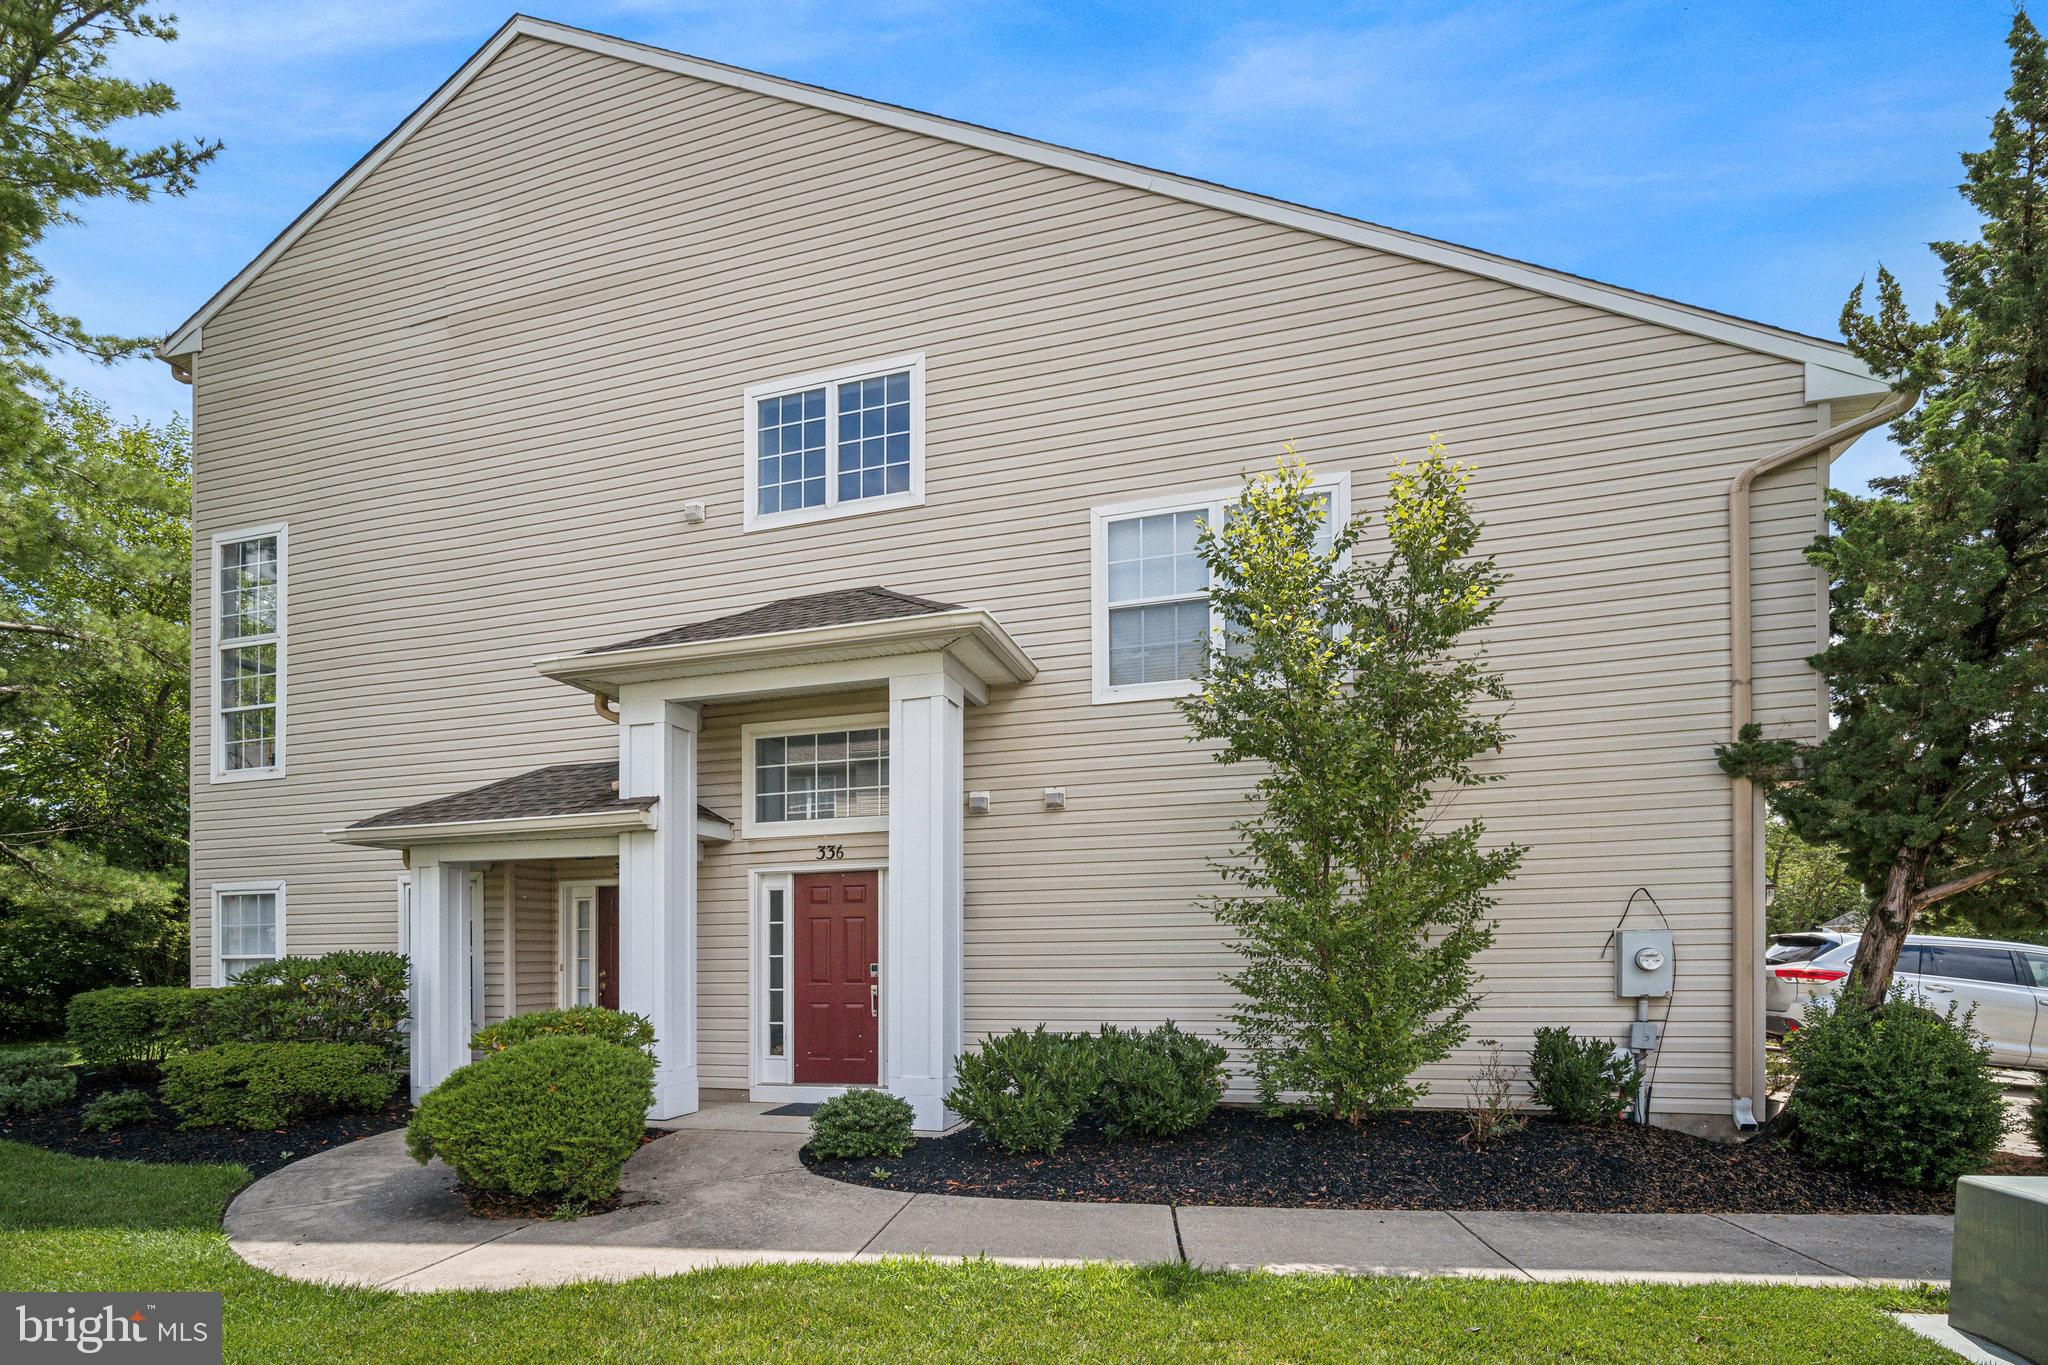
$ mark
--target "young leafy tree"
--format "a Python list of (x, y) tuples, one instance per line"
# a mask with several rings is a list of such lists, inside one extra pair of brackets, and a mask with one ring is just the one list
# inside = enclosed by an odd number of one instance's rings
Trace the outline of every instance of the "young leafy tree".
[(1236, 824), (1242, 855), (1216, 867), (1245, 891), (1213, 902), (1247, 964), (1230, 978), (1242, 997), (1233, 1034), (1249, 1055), (1268, 1106), (1297, 1091), (1319, 1110), (1352, 1122), (1423, 1093), (1411, 1074), (1461, 1043), (1475, 999), (1471, 958), (1491, 940), (1492, 889), (1518, 866), (1520, 847), (1483, 848), (1484, 824), (1444, 819), (1458, 791), (1491, 780), (1474, 763), (1506, 740), (1497, 707), (1509, 694), (1473, 636), (1494, 614), (1504, 576), (1476, 549), (1480, 528), (1465, 497), (1469, 473), (1433, 442), (1423, 460), (1394, 469), (1386, 511), (1387, 553), (1375, 559), (1362, 553), (1368, 518), (1357, 518), (1328, 537), (1309, 469), (1297, 459), (1250, 480), (1220, 526), (1205, 527), (1200, 544), (1230, 647), (1212, 650), (1203, 693), (1182, 703), (1197, 739), (1222, 740), (1219, 762), (1259, 764), (1251, 814)]
[(1831, 495), (1832, 529), (1808, 553), (1830, 575), (1833, 643), (1813, 660), (1829, 683), (1837, 723), (1822, 743), (1809, 747), (1762, 739), (1754, 729), (1720, 754), (1728, 772), (1763, 782), (1772, 806), (1803, 839), (1837, 845), (1874, 902), (1853, 972), (1855, 988), (1873, 1009), (1883, 1003), (1903, 940), (1919, 916), (1956, 898), (1993, 891), (2038, 907), (2048, 880), (2048, 401), (2048, 48), (2023, 12), (2010, 29), (2012, 82), (1986, 151), (1965, 155), (1962, 194), (1984, 219), (1979, 241), (1936, 243), (1946, 273), (1946, 298), (1926, 324), (1911, 320), (1896, 280), (1880, 271), (1877, 312), (1865, 312), (1859, 285), (1843, 314), (1844, 335), (1865, 363), (1925, 400), (1892, 430), (1911, 467), (1903, 476), (1873, 481), (1873, 496)]
[(1794, 833), (1782, 817), (1770, 816), (1765, 831), (1766, 872), (1771, 891), (1767, 913), (1768, 931), (1774, 934), (1806, 931), (1848, 914), (1861, 916), (1870, 904), (1859, 882), (1844, 869), (1839, 849), (1807, 842)]

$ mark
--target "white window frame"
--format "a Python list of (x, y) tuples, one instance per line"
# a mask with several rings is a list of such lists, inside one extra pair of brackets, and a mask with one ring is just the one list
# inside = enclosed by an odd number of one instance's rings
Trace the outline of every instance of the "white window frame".
[[(209, 567), (206, 580), (209, 586), (211, 634), (209, 676), (210, 782), (217, 783), (284, 778), (286, 771), (286, 726), (288, 598), (288, 523), (281, 522), (217, 533), (211, 539)], [(275, 762), (271, 767), (230, 769), (225, 765), (226, 741), (221, 692), (222, 660), (227, 645), (222, 638), (221, 587), (221, 552), (226, 545), (263, 538), (275, 538), (277, 562), (277, 626), (271, 636), (237, 639), (235, 646), (268, 643), (275, 645)]]
[(225, 975), (222, 924), (222, 898), (229, 895), (270, 895), (274, 896), (276, 917), (275, 932), (276, 952), (271, 961), (279, 960), (288, 955), (286, 899), (286, 883), (282, 880), (255, 881), (214, 884), (211, 889), (211, 983), (217, 987), (229, 984)]
[[(756, 740), (766, 738), (846, 730), (891, 728), (887, 712), (862, 713), (745, 724), (741, 727), (742, 806), (741, 833), (742, 838), (774, 838), (819, 839), (848, 834), (888, 832), (890, 815), (846, 817), (831, 820), (761, 821), (756, 818), (757, 802)], [(892, 735), (891, 774), (895, 762)]]
[[(747, 532), (924, 504), (925, 355), (921, 352), (842, 366), (750, 385), (743, 390), (744, 474), (743, 530)], [(838, 493), (839, 451), (837, 396), (838, 385), (902, 371), (910, 373), (910, 454), (909, 487), (903, 492), (840, 502)], [(758, 414), (760, 401), (822, 386), (826, 388), (826, 502), (820, 506), (766, 514), (759, 512)]]
[[(1212, 525), (1243, 492), (1243, 484), (1221, 488), (1160, 494), (1091, 508), (1090, 516), (1092, 700), (1101, 704), (1184, 697), (1200, 692), (1201, 679), (1177, 679), (1112, 687), (1109, 680), (1108, 527), (1112, 522), (1169, 512), (1201, 511)], [(1330, 493), (1333, 525), (1341, 527), (1353, 514), (1351, 473), (1346, 469), (1313, 480), (1310, 491)], [(1210, 610), (1211, 647), (1222, 638), (1223, 621), (1212, 603)]]

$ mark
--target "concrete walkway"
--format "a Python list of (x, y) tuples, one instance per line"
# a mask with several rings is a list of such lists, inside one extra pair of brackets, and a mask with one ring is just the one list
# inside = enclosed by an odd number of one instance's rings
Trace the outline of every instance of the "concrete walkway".
[(910, 1255), (1043, 1265), (1092, 1260), (1150, 1263), (1185, 1259), (1203, 1267), (1339, 1273), (1699, 1282), (1751, 1280), (1807, 1284), (1947, 1282), (1952, 1228), (1948, 1217), (1891, 1215), (1612, 1215), (1316, 1210), (1066, 1203), (902, 1194), (813, 1177), (796, 1159), (806, 1135), (804, 1122), (762, 1115), (763, 1105), (709, 1107), (635, 1155), (625, 1170), (626, 1209), (567, 1222), (477, 1219), (465, 1212), (445, 1167), (414, 1165), (395, 1132), (317, 1154), (258, 1180), (233, 1201), (224, 1220), (233, 1249), (254, 1266), (298, 1279), (416, 1291), (509, 1287), (680, 1273), (709, 1266), (794, 1261), (851, 1261)]

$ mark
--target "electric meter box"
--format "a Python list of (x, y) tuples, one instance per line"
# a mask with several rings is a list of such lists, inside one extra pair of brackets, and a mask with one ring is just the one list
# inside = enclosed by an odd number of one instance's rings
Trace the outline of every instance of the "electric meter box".
[(1673, 935), (1668, 930), (1651, 931), (1624, 931), (1619, 936), (1619, 996), (1631, 998), (1662, 997), (1671, 995), (1674, 973)]

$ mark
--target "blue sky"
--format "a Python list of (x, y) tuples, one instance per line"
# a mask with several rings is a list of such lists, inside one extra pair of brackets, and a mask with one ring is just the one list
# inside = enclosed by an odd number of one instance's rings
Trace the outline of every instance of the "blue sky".
[[(1926, 242), (1974, 232), (1955, 187), (1959, 152), (1981, 146), (2005, 83), (2006, 0), (1905, 3), (1599, 3), (1148, 5), (959, 0), (746, 0), (563, 0), (534, 12), (573, 24), (1263, 192), (1828, 337), (1849, 288), (1882, 261), (1924, 311), (1940, 285)], [(63, 304), (96, 328), (160, 334), (182, 320), (481, 44), (510, 14), (499, 2), (209, 3), (184, 3), (177, 44), (132, 44), (116, 61), (123, 73), (170, 80), (184, 107), (141, 136), (218, 136), (227, 148), (185, 201), (98, 206), (47, 246)], [(127, 413), (155, 418), (187, 409), (188, 392), (153, 360), (108, 369), (72, 362), (62, 372)], [(1875, 436), (1837, 466), (1836, 483), (1851, 487), (1897, 460)]]

